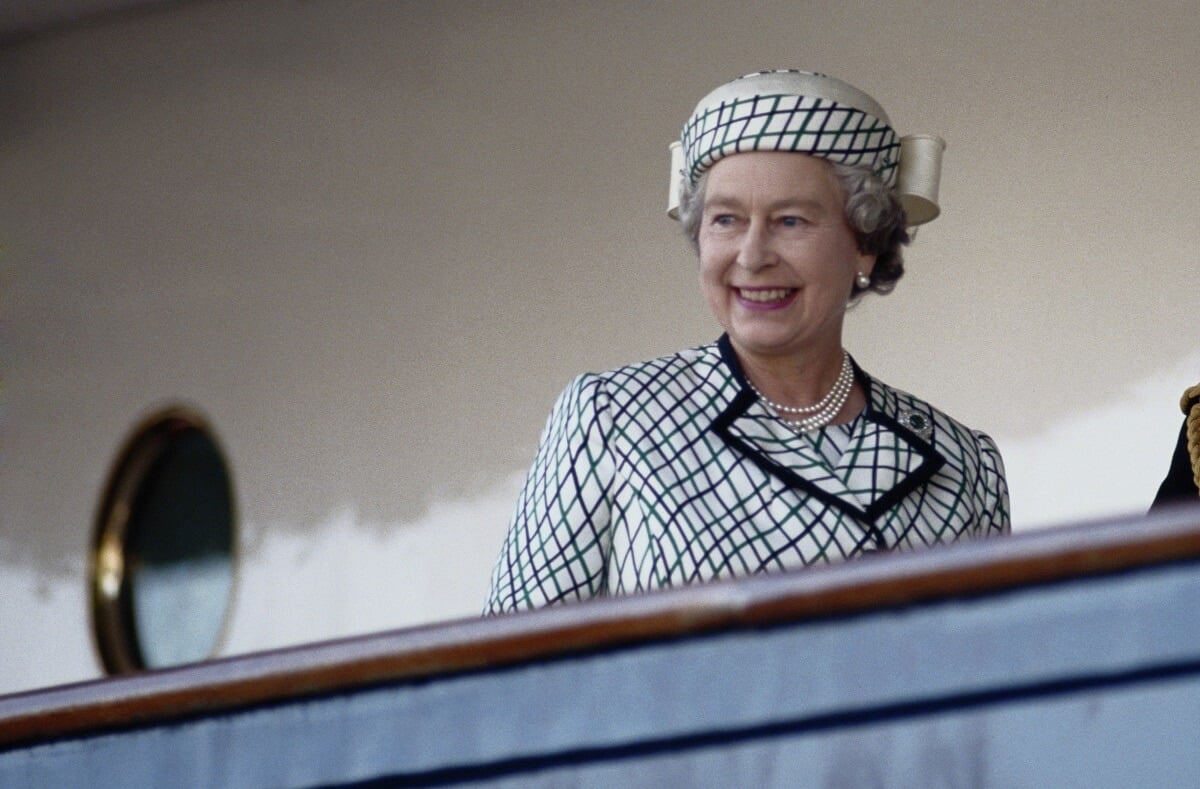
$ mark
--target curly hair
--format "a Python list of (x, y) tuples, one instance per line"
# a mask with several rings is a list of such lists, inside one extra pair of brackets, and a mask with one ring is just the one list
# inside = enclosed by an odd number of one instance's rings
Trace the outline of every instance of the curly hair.
[[(902, 248), (911, 239), (907, 230), (905, 212), (896, 194), (870, 168), (827, 162), (841, 186), (844, 197), (844, 212), (849, 226), (854, 234), (859, 252), (876, 256), (876, 263), (871, 274), (871, 283), (864, 288), (854, 284), (851, 298), (856, 298), (868, 291), (884, 294), (891, 292), (904, 272)], [(706, 171), (693, 186), (685, 176), (680, 185), (680, 217), (683, 230), (695, 250), (699, 251), (699, 227), (704, 208), (707, 175)]]

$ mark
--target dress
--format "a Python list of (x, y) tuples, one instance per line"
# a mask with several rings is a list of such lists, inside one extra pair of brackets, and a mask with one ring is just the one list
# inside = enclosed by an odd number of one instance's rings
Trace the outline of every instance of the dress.
[(628, 593), (843, 560), (878, 550), (906, 550), (963, 539), (1000, 535), (1010, 531), (1007, 485), (998, 448), (989, 436), (967, 428), (921, 400), (871, 378), (855, 365), (855, 374), (867, 393), (868, 406), (849, 428), (832, 427), (811, 435), (797, 435), (764, 407), (748, 387), (727, 335), (715, 343), (604, 373), (580, 375), (566, 387), (551, 412), (492, 577), (486, 613), (497, 613), (599, 596)]

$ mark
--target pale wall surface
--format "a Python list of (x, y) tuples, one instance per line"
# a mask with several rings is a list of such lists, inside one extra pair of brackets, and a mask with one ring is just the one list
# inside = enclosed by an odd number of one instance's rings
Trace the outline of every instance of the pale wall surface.
[(759, 2), (561, 3), (249, 2), (204, 2), (0, 49), (0, 407), (0, 628), (0, 692), (95, 676), (85, 610), (85, 553), (103, 479), (131, 425), (165, 401), (191, 401), (210, 416), (234, 466), (243, 539), (240, 587), (225, 653), (475, 614), (521, 477), (552, 399), (571, 376), (711, 341), (719, 332), (699, 297), (692, 255), (664, 214), (668, 144), (701, 94), (735, 75), (766, 67), (803, 67), (838, 75), (876, 96), (901, 133), (937, 133), (949, 140), (941, 195), (945, 213), (910, 248), (908, 275), (891, 297), (866, 301), (848, 321), (847, 346), (867, 370), (997, 437), (1008, 463), (1017, 530), (1147, 507), (1164, 472), (1180, 419), (1175, 400), (1200, 377), (1194, 236), (1200, 23), (1190, 2), (936, 3)]

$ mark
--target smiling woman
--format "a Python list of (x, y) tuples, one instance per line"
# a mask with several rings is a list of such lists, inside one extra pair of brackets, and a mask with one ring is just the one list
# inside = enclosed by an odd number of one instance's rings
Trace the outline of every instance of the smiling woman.
[[(842, 366), (841, 334), (843, 318), (857, 278), (868, 280), (876, 262), (874, 256), (861, 251), (844, 215), (842, 190), (827, 162), (813, 157), (774, 152), (752, 152), (719, 160), (707, 174), (707, 191), (699, 231), (701, 285), (712, 313), (728, 334), (744, 366), (770, 369), (774, 360), (791, 367), (827, 370), (836, 375)], [(787, 393), (780, 401), (813, 403), (829, 390), (832, 380), (806, 380), (794, 375), (796, 381), (811, 384), (809, 391)], [(748, 370), (752, 379), (766, 377)]]
[(906, 227), (935, 218), (941, 140), (924, 136), (906, 147), (875, 100), (850, 85), (825, 76), (796, 71), (754, 73), (720, 87), (702, 99), (684, 128), (677, 164), (680, 217), (698, 255), (702, 291), (724, 333), (715, 343), (605, 373), (580, 375), (561, 395), (549, 419), (494, 571), (487, 610), (494, 613), (597, 596), (645, 591), (734, 576), (777, 571), (1009, 532), (1008, 493), (1000, 454), (991, 438), (961, 424), (924, 401), (886, 385), (858, 367), (841, 343), (847, 304), (868, 292), (889, 293), (903, 272), (901, 248), (909, 240)]

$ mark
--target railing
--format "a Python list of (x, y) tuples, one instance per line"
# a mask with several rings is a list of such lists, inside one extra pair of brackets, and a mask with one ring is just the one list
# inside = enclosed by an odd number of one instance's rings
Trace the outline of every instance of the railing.
[(1140, 785), (1200, 785), (1200, 508), (1182, 508), (1149, 517), (1107, 521), (824, 568), (578, 604), (491, 619), (464, 620), (0, 697), (0, 785), (152, 786), (168, 783), (211, 786), (436, 785), (516, 780), (516, 785), (928, 785), (932, 775), (946, 785)]

